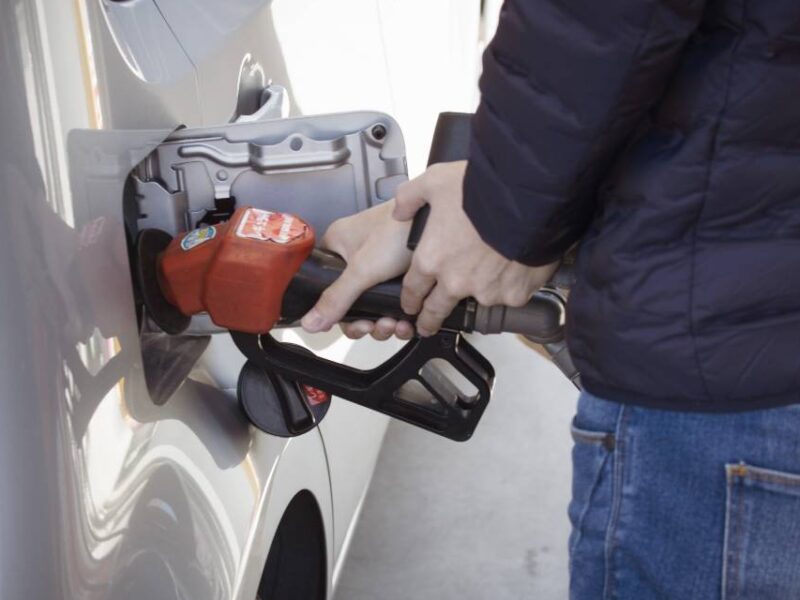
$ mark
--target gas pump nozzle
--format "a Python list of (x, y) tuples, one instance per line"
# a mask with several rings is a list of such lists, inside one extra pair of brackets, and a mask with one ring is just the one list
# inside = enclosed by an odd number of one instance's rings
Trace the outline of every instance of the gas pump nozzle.
[[(166, 333), (179, 333), (188, 326), (190, 315), (206, 311), (215, 323), (229, 329), (236, 344), (248, 360), (239, 377), (238, 397), (251, 422), (266, 432), (284, 436), (298, 435), (315, 426), (325, 415), (332, 394), (455, 440), (467, 440), (472, 434), (490, 398), (494, 377), (494, 368), (461, 334), (470, 332), (491, 333), (507, 332), (520, 333), (550, 349), (563, 348), (565, 300), (557, 286), (542, 288), (525, 307), (481, 306), (471, 297), (462, 301), (445, 321), (441, 332), (428, 338), (415, 337), (388, 360), (374, 369), (361, 370), (318, 357), (305, 348), (277, 341), (268, 333), (274, 326), (294, 323), (314, 305), (322, 293), (342, 272), (346, 263), (335, 254), (314, 248), (314, 232), (300, 217), (245, 207), (238, 208), (227, 223), (193, 231), (175, 239), (158, 230), (142, 230), (137, 241), (136, 277), (149, 315)], [(372, 319), (388, 316), (415, 321), (400, 308), (401, 280), (382, 283), (364, 292), (347, 313), (346, 320)], [(468, 115), (444, 114), (437, 125), (430, 162), (454, 159), (452, 149), (466, 149)], [(425, 217), (424, 211), (415, 220), (408, 246), (421, 234)]]
[[(543, 344), (558, 341), (563, 338), (565, 298), (553, 287), (539, 290), (524, 307), (482, 306), (472, 298), (463, 299), (444, 321), (443, 328), (468, 333), (494, 334), (504, 332), (525, 335), (533, 341)], [(323, 291), (336, 280), (346, 266), (344, 260), (339, 255), (315, 248), (291, 280), (284, 295), (279, 324), (288, 326), (300, 319), (316, 302)], [(386, 316), (413, 322), (416, 317), (405, 314), (400, 305), (401, 279), (396, 279), (376, 286), (368, 290), (352, 305), (344, 320), (348, 322), (361, 319), (374, 320), (382, 316)]]
[[(563, 337), (564, 300), (556, 290), (540, 290), (524, 308), (482, 307), (472, 298), (461, 301), (445, 321), (441, 332), (429, 338), (416, 337), (385, 363), (371, 370), (360, 370), (323, 359), (298, 346), (280, 343), (268, 333), (276, 326), (292, 324), (305, 314), (347, 265), (339, 256), (313, 247), (313, 231), (298, 217), (241, 206), (227, 223), (193, 231), (175, 240), (160, 230), (141, 231), (137, 244), (139, 284), (149, 317), (167, 333), (178, 334), (188, 326), (190, 315), (206, 312), (215, 323), (230, 330), (235, 342), (249, 360), (240, 377), (239, 398), (251, 421), (264, 430), (281, 435), (296, 435), (314, 426), (327, 410), (327, 402), (313, 404), (309, 398), (335, 395), (459, 441), (470, 437), (489, 399), (494, 378), (492, 365), (463, 337), (463, 332), (497, 333), (504, 331), (527, 334), (541, 343), (558, 343)], [(400, 307), (401, 280), (397, 279), (375, 286), (362, 294), (348, 312), (344, 320), (375, 319), (386, 316), (415, 321)], [(470, 383), (471, 391), (466, 393), (454, 383), (453, 370)], [(289, 219), (295, 234), (274, 241)], [(261, 222), (255, 231), (250, 225)]]

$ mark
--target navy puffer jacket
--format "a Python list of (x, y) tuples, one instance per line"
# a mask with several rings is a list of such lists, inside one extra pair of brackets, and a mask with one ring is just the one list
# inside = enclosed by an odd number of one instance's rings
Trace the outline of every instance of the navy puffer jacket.
[(481, 104), (474, 120), (470, 161), (465, 180), (465, 209), (484, 239), (507, 257), (533, 265), (554, 261), (579, 239), (578, 282), (569, 301), (568, 342), (587, 390), (608, 399), (676, 409), (742, 410), (800, 401), (800, 0), (506, 0), (497, 34), (485, 53)]

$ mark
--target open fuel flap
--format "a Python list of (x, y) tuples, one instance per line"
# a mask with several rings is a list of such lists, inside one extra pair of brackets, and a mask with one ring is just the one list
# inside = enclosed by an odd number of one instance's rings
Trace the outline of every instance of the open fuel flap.
[[(133, 241), (143, 229), (158, 229), (172, 236), (204, 226), (226, 221), (239, 206), (250, 206), (266, 210), (300, 215), (320, 236), (331, 222), (392, 198), (398, 185), (407, 179), (405, 148), (399, 126), (390, 116), (378, 112), (347, 113), (227, 124), (215, 127), (177, 130), (132, 171), (125, 203), (126, 226)], [(194, 316), (187, 332), (198, 334), (225, 331), (203, 316)]]
[(132, 234), (147, 228), (158, 228), (172, 235), (227, 219), (239, 204), (299, 214), (321, 233), (333, 220), (362, 210), (392, 197), (398, 185), (407, 179), (404, 143), (398, 124), (390, 116), (376, 112), (356, 112), (337, 114), (228, 124), (216, 127), (176, 130), (131, 173), (132, 194), (126, 199), (126, 215)]
[[(228, 334), (203, 314), (192, 316), (179, 336), (158, 326), (145, 309), (145, 292), (136, 280), (135, 242), (143, 231), (161, 231), (167, 240), (198, 228), (225, 222), (240, 205), (299, 215), (318, 232), (323, 232), (331, 222), (391, 198), (399, 184), (407, 179), (405, 149), (402, 134), (396, 122), (386, 114), (368, 111), (294, 118), (281, 118), (232, 123), (212, 127), (176, 130), (131, 171), (126, 188), (123, 207), (133, 269), (144, 371), (152, 400), (161, 405), (179, 388), (210, 343), (212, 334)], [(283, 382), (277, 389), (282, 392), (294, 386)], [(274, 433), (290, 433), (280, 425)], [(318, 416), (327, 403), (314, 411)]]

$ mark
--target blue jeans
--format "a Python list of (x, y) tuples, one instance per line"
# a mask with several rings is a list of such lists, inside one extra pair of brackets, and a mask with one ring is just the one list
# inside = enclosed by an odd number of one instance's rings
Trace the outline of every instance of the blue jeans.
[(621, 405), (583, 393), (573, 425), (573, 491), (568, 513), (573, 527), (570, 539), (570, 596), (572, 600), (787, 600), (800, 599), (800, 405), (735, 414), (683, 413)]

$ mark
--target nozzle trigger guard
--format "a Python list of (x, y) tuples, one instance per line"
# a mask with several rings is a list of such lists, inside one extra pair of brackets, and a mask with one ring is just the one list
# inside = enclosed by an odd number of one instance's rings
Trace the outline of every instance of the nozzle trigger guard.
[[(277, 341), (269, 334), (257, 335), (231, 331), (232, 336), (237, 346), (253, 364), (290, 380), (310, 386), (456, 441), (464, 441), (471, 437), (490, 399), (495, 374), (490, 362), (458, 332), (443, 329), (436, 335), (426, 338), (416, 337), (407, 343), (391, 358), (374, 368), (363, 370), (340, 364), (317, 356), (303, 348)], [(454, 379), (452, 370), (469, 384)]]

